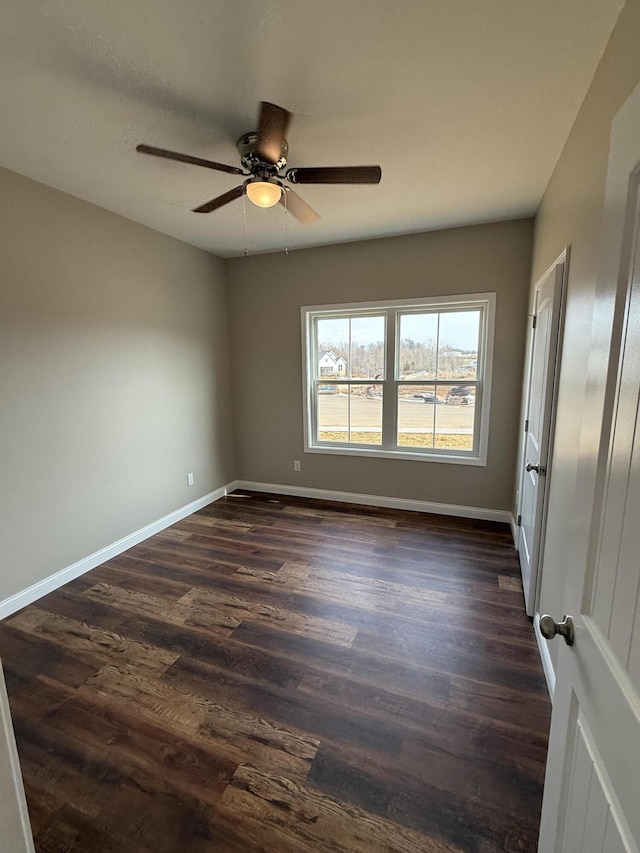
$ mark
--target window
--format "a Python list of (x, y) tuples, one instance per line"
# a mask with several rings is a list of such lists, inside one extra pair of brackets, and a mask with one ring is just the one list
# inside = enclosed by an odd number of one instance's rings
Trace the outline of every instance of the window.
[[(487, 450), (495, 293), (434, 299), (308, 307), (302, 309), (304, 351), (305, 451), (382, 456), (485, 465)], [(335, 368), (324, 370), (328, 357)]]

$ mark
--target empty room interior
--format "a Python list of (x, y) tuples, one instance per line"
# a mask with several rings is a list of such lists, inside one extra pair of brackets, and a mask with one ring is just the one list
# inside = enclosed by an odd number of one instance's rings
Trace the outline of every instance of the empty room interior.
[(22, 1), (5, 4), (0, 29), (0, 510), (0, 847), (1, 853), (262, 851), (266, 853), (573, 853), (636, 853), (640, 847), (640, 576), (637, 560), (640, 468), (634, 441), (640, 395), (640, 315), (636, 261), (640, 216), (640, 0), (487, 0), (481, 3), (279, 0)]

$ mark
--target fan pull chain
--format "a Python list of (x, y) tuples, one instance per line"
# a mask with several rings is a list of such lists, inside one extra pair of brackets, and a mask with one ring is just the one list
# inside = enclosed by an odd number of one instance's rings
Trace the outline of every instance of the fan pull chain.
[(244, 256), (247, 257), (249, 256), (247, 245), (247, 238), (246, 215), (246, 196), (243, 192), (242, 200), (243, 206), (243, 218), (244, 240)]
[(288, 244), (288, 218), (287, 197), (287, 193), (283, 188), (284, 202), (284, 212), (285, 218), (284, 222), (285, 226), (284, 232), (285, 242), (285, 254), (287, 257), (289, 253)]

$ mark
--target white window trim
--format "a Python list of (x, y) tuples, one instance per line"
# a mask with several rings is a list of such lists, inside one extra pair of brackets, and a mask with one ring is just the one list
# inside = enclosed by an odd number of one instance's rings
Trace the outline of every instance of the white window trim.
[[(304, 446), (304, 453), (310, 453), (433, 462), (474, 466), (486, 466), (487, 462), (495, 322), (496, 294), (490, 292), (475, 294), (368, 302), (301, 306)], [(481, 399), (476, 399), (476, 421), (479, 425), (478, 430), (477, 451), (466, 453), (442, 450), (426, 450), (418, 452), (410, 450), (357, 447), (338, 444), (334, 446), (313, 444), (311, 419), (314, 409), (311, 397), (315, 375), (313, 366), (313, 336), (309, 334), (310, 318), (340, 312), (348, 313), (381, 311), (387, 309), (403, 309), (437, 308), (462, 310), (466, 307), (473, 308), (483, 308), (483, 318), (478, 355), (478, 395)], [(390, 341), (395, 345), (395, 330), (387, 329), (386, 344)], [(395, 376), (387, 375), (387, 381), (395, 383)], [(390, 363), (391, 357), (386, 357), (386, 362)]]

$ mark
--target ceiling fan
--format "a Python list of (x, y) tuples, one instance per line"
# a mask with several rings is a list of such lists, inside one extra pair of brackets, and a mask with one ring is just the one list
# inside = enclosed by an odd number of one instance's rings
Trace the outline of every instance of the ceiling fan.
[(260, 207), (267, 208), (279, 203), (301, 222), (306, 224), (319, 220), (319, 215), (290, 187), (282, 181), (294, 184), (378, 184), (381, 179), (381, 169), (378, 165), (370, 166), (290, 168), (285, 171), (287, 165), (288, 143), (285, 136), (292, 114), (284, 108), (268, 102), (261, 102), (258, 130), (247, 133), (240, 137), (236, 145), (244, 169), (140, 143), (135, 149), (140, 152), (228, 173), (248, 177), (243, 183), (231, 190), (193, 209), (197, 213), (209, 213), (246, 194), (253, 203)]

